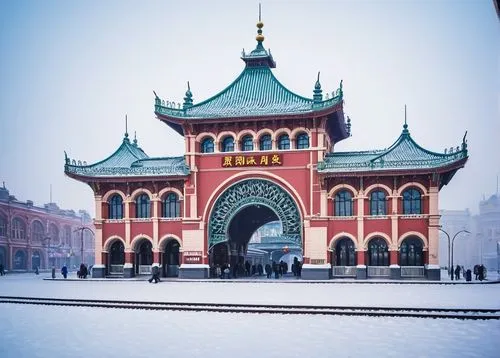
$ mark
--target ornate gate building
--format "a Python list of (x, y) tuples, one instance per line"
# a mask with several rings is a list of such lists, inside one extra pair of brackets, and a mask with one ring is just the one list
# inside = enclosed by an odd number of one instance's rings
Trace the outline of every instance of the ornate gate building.
[(262, 225), (279, 219), (283, 228), (283, 239), (303, 249), (302, 279), (328, 279), (334, 277), (355, 277), (359, 279), (374, 277), (423, 277), (440, 280), (438, 261), (439, 191), (466, 162), (468, 157), (465, 136), (460, 146), (443, 153), (436, 153), (420, 147), (412, 138), (405, 120), (401, 134), (388, 149), (353, 152), (335, 152), (335, 145), (350, 136), (350, 119), (344, 115), (342, 81), (334, 94), (323, 93), (319, 75), (313, 86), (311, 99), (290, 92), (273, 74), (276, 64), (270, 52), (264, 49), (263, 23), (258, 21), (255, 50), (241, 55), (245, 67), (239, 76), (224, 90), (204, 101), (195, 103), (189, 84), (182, 105), (162, 100), (155, 92), (154, 109), (156, 117), (186, 139), (184, 156), (151, 158), (126, 133), (121, 144), (113, 154), (98, 163), (85, 166), (66, 157), (65, 174), (88, 184), (94, 189), (96, 209), (96, 256), (95, 275), (122, 275), (126, 277), (150, 272), (152, 264), (160, 266), (163, 275), (187, 278), (207, 278), (211, 264), (237, 264), (246, 254), (250, 237)]

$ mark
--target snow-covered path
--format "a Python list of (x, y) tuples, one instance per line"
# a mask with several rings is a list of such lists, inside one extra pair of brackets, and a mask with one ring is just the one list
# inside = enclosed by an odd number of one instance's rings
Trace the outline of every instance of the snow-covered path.
[[(500, 337), (500, 321), (467, 321), (434, 319), (387, 318), (292, 315), (209, 313), (205, 312), (165, 312), (115, 309), (31, 306), (27, 305), (0, 304), (0, 357), (201, 357), (403, 357), (498, 357)], [(285, 303), (339, 305), (356, 305), (500, 308), (500, 285), (447, 285), (345, 284), (181, 282), (163, 282), (156, 285), (141, 281), (113, 282), (91, 281), (45, 281), (30, 274), (0, 278), (0, 295), (12, 295), (179, 301), (255, 303)]]

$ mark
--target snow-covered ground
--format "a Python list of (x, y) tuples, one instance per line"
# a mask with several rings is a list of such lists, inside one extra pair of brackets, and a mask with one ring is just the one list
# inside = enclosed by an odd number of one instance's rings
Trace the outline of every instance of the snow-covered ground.
[[(500, 321), (466, 321), (447, 319), (425, 319), (292, 315), (209, 313), (128, 310), (96, 308), (50, 307), (24, 305), (0, 304), (0, 357), (236, 357), (433, 357), (500, 357)], [(441, 307), (500, 308), (500, 284), (455, 285), (417, 284), (363, 284), (260, 282), (162, 282), (156, 285), (143, 281), (47, 281), (42, 279), (46, 274), (38, 276), (27, 274), (0, 277), (0, 295), (152, 300), (165, 301), (307, 304)]]

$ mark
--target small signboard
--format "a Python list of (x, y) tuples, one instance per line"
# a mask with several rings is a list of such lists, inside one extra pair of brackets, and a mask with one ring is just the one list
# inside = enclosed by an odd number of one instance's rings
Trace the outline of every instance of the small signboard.
[(202, 251), (186, 251), (184, 252), (183, 253), (184, 263), (189, 264), (201, 264), (202, 262)]

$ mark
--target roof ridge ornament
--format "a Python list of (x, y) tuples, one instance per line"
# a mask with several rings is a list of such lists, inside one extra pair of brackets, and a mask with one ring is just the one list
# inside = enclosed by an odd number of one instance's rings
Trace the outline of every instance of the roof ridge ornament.
[(187, 84), (188, 88), (185, 94), (183, 106), (183, 109), (186, 109), (193, 106), (192, 92), (190, 90), (190, 84), (188, 80)]
[(129, 136), (128, 131), (128, 116), (126, 113), (125, 120), (125, 132), (123, 141), (129, 141), (128, 136)]
[(136, 148), (138, 146), (137, 135), (136, 136), (136, 131), (134, 131), (134, 137), (133, 144)]
[(318, 103), (322, 101), (323, 99), (322, 91), (320, 81), (320, 71), (318, 71), (317, 81), (316, 82), (314, 88), (313, 95), (313, 99), (314, 103)]
[(407, 107), (405, 103), (404, 110), (404, 119), (403, 132), (401, 133), (405, 134), (409, 134), (409, 132), (407, 122)]

